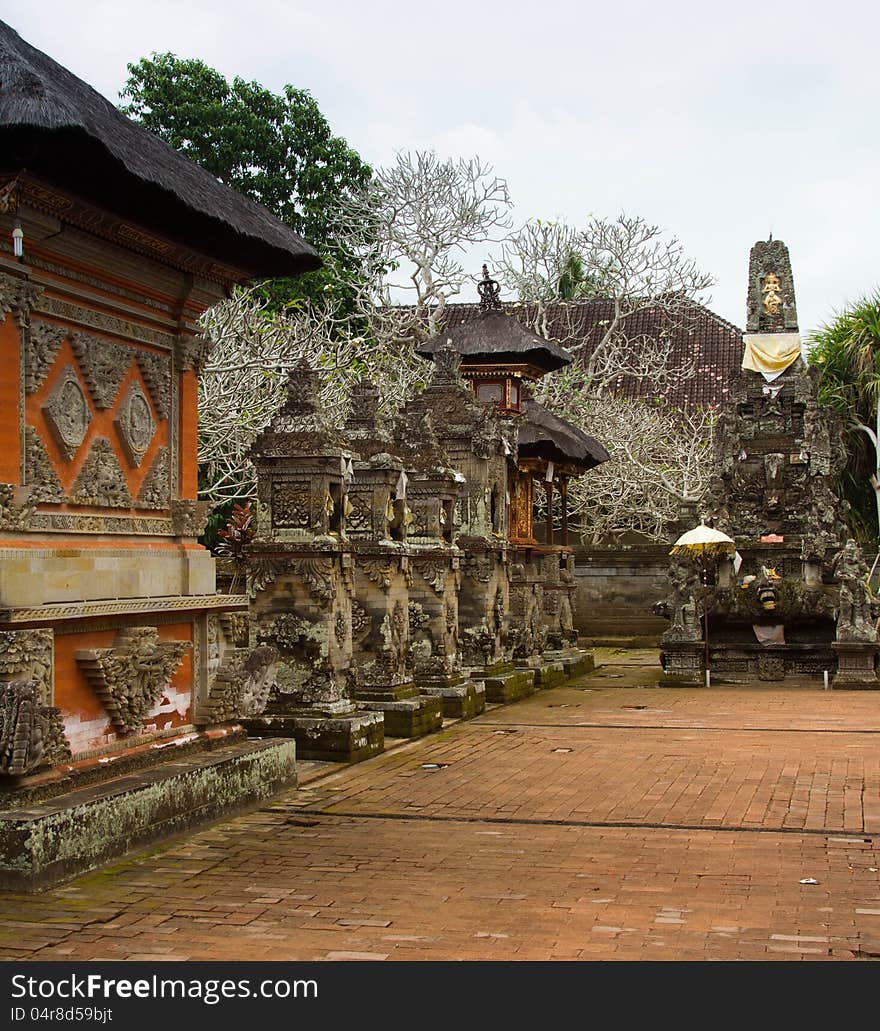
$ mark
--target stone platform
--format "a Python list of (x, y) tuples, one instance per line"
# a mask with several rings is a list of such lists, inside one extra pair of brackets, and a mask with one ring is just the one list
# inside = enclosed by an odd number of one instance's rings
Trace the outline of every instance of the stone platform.
[(249, 734), (256, 737), (282, 737), (295, 739), (298, 758), (305, 760), (324, 760), (338, 762), (360, 762), (383, 752), (385, 727), (382, 712), (361, 712), (331, 715), (317, 711), (296, 714), (267, 714), (245, 721)]
[(0, 888), (35, 891), (91, 869), (139, 845), (183, 831), (220, 816), (229, 815), (296, 783), (295, 748), (293, 740), (251, 741), (244, 740), (194, 755), (189, 755), (94, 784), (86, 785), (19, 808), (0, 810)]
[(424, 695), (417, 695), (412, 697), (389, 701), (358, 701), (358, 708), (362, 711), (379, 714), (384, 717), (384, 730), (386, 735), (393, 737), (418, 738), (434, 732), (441, 728), (444, 715), (442, 698)]
[(441, 697), (444, 719), (471, 719), (485, 711), (486, 699), (484, 682), (460, 678), (456, 681), (451, 679), (441, 683), (420, 682), (419, 689), (423, 694)]

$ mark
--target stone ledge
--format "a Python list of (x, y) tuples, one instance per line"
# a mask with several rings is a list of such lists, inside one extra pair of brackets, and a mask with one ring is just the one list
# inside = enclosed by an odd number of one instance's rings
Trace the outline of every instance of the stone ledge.
[(105, 616), (158, 613), (163, 612), (239, 609), (247, 609), (248, 601), (247, 595), (185, 595), (169, 597), (147, 597), (141, 598), (55, 603), (32, 607), (0, 609), (0, 623), (48, 622), (76, 619), (85, 619)]
[(138, 846), (190, 828), (266, 798), (282, 788), (296, 785), (295, 746), (291, 740), (248, 741), (132, 774), (70, 792), (26, 808), (0, 811), (0, 888), (34, 892), (89, 870)]

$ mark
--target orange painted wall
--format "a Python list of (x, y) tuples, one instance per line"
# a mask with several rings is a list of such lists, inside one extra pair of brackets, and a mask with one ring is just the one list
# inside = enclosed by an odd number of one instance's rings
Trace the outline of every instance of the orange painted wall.
[[(118, 631), (111, 629), (73, 633), (55, 632), (55, 705), (62, 709), (66, 731), (74, 756), (111, 744), (120, 739), (113, 727), (103, 706), (92, 690), (76, 659), (77, 650), (112, 647)], [(152, 716), (145, 721), (145, 730), (166, 730), (188, 725), (192, 714), (192, 651), (188, 650), (170, 683), (169, 690), (159, 702)], [(192, 641), (192, 623), (182, 623), (159, 627), (159, 639)], [(173, 705), (173, 710), (168, 712), (156, 711)]]
[(197, 446), (198, 418), (198, 391), (196, 375), (192, 370), (182, 373), (180, 381), (180, 435), (179, 446), (180, 454), (179, 491), (181, 499), (196, 499), (198, 490)]
[(20, 478), (19, 397), (20, 332), (14, 316), (10, 312), (0, 324), (0, 482), (19, 484)]
[[(143, 481), (148, 474), (158, 451), (168, 443), (168, 423), (159, 417), (149, 390), (135, 361), (136, 349), (131, 347), (132, 363), (121, 384), (112, 408), (104, 410), (94, 407), (92, 420), (85, 437), (73, 459), (69, 463), (56, 444), (42, 408), (65, 368), (71, 366), (75, 371), (85, 397), (90, 397), (88, 388), (69, 341), (63, 341), (51, 370), (42, 386), (26, 399), (26, 422), (36, 429), (66, 491), (70, 491), (86, 460), (93, 440), (97, 437), (108, 438), (125, 475), (129, 491), (135, 498)], [(114, 423), (130, 385), (134, 379), (138, 381), (148, 401), (157, 429), (148, 449), (140, 465), (136, 468), (130, 464), (119, 442), (119, 436)], [(82, 506), (77, 506), (76, 511), (83, 511)], [(116, 514), (123, 514), (124, 510), (116, 510)]]

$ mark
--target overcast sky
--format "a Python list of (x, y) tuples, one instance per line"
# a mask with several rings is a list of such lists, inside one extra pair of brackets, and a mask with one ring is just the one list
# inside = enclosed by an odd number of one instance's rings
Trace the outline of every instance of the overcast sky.
[(480, 155), (508, 182), (517, 220), (560, 217), (577, 226), (590, 215), (640, 214), (678, 236), (689, 254), (716, 278), (710, 307), (742, 326), (749, 247), (770, 232), (790, 246), (802, 332), (814, 328), (845, 304), (880, 285), (880, 208), (876, 200), (880, 156), (877, 49), (880, 6), (875, 1), (755, 0), (575, 3), (552, 0), (501, 3), (337, 0), (114, 0), (110, 1), (2, 0), (0, 18), (116, 103), (128, 63), (157, 50), (202, 59), (229, 77), (238, 74), (277, 91), (286, 83), (311, 90), (332, 126), (371, 164), (385, 164), (398, 149), (435, 148), (442, 157)]

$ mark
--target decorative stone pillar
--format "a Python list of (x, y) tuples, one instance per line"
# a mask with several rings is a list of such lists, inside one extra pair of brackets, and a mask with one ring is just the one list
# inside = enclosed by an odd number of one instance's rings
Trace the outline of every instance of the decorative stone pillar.
[(470, 680), (462, 668), (459, 641), (458, 594), (461, 583), (461, 550), (453, 543), (456, 534), (455, 509), (462, 475), (449, 468), (448, 459), (439, 447), (429, 412), (422, 416), (404, 413), (395, 428), (397, 451), (405, 462), (408, 476), (407, 501), (412, 514), (407, 541), (412, 572), (410, 587), (410, 638), (409, 661), (419, 692), (442, 698), (444, 716), (451, 718), (470, 718), (485, 710), (485, 689), (483, 683)]
[(705, 684), (704, 659), (704, 646), (696, 596), (699, 589), (699, 573), (694, 563), (677, 559), (669, 566), (670, 596), (655, 607), (655, 611), (670, 619), (670, 626), (661, 639), (661, 662), (663, 670), (658, 686), (689, 687), (699, 687)]
[(410, 660), (410, 623), (412, 574), (407, 536), (413, 517), (407, 497), (408, 479), (402, 460), (388, 451), (393, 446), (387, 429), (378, 422), (373, 385), (361, 381), (352, 395), (352, 415), (345, 427), (346, 435), (368, 460), (355, 461), (349, 492), (349, 518), (347, 528), (354, 559), (354, 585), (356, 628), (353, 634), (354, 659), (350, 675), (352, 695), (362, 709), (384, 713), (386, 733), (398, 737), (419, 737), (441, 728), (443, 715), (441, 698), (419, 694)]
[(264, 713), (246, 722), (252, 734), (294, 736), (299, 758), (360, 761), (384, 750), (384, 723), (381, 712), (360, 712), (351, 697), (352, 635), (359, 614), (353, 603), (353, 558), (344, 536), (349, 503), (347, 493), (354, 456), (343, 439), (328, 426), (320, 412), (317, 375), (303, 363), (291, 372), (286, 403), (251, 449), (258, 480), (258, 534), (248, 549), (248, 577), (253, 638), (259, 646), (277, 650), (277, 664)]

